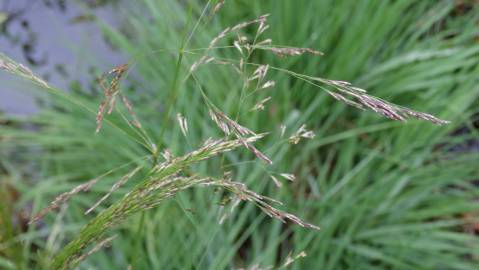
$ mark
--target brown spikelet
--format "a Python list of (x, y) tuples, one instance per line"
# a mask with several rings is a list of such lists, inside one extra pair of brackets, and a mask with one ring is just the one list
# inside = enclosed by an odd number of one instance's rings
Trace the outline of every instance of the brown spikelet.
[(107, 104), (106, 100), (104, 100), (100, 103), (99, 108), (96, 117), (96, 124), (97, 122), (96, 131), (94, 132), (98, 133), (101, 129), (104, 115)]
[(390, 119), (404, 122), (409, 118), (415, 118), (421, 120), (432, 122), (433, 124), (440, 125), (448, 124), (449, 121), (438, 118), (430, 114), (416, 111), (411, 109), (396, 105), (376, 97), (367, 94), (366, 90), (352, 86), (349, 82), (325, 79), (316, 77), (307, 77), (308, 80), (318, 81), (324, 84), (334, 87), (337, 91), (331, 91), (327, 90), (326, 92), (334, 98), (347, 104), (362, 109), (367, 108)]
[(338, 93), (333, 92), (331, 91), (327, 91), (327, 93), (337, 100), (343, 102), (348, 105), (353, 106), (359, 109), (363, 110), (366, 108), (360, 104), (356, 102), (346, 98), (346, 97)]
[[(105, 81), (105, 75), (101, 76), (98, 80), (99, 84), (103, 91), (104, 97), (103, 101), (100, 103), (98, 111), (96, 118), (97, 127), (96, 128), (96, 134), (101, 130), (104, 115), (106, 111), (110, 115), (115, 106), (117, 96), (121, 95), (119, 89), (119, 83), (121, 79), (128, 69), (128, 64), (124, 64), (114, 68), (107, 73), (109, 75), (113, 75), (113, 78), (108, 86)], [(132, 110), (130, 112), (131, 106), (128, 101), (124, 98), (122, 98), (125, 105), (131, 114)]]
[(131, 103), (128, 98), (124, 95), (121, 95), (122, 101), (129, 113), (132, 118), (132, 121), (133, 125), (140, 129), (142, 129), (142, 126), (137, 117), (135, 111), (134, 113), (133, 107)]
[(242, 136), (237, 136), (242, 142), (246, 149), (250, 150), (256, 157), (264, 161), (270, 165), (273, 164), (273, 161), (251, 144), (246, 143), (241, 137)]
[(353, 95), (359, 103), (372, 110), (386, 117), (394, 120), (405, 121), (409, 118), (414, 118), (431, 122), (437, 125), (442, 125), (450, 123), (449, 121), (441, 119), (429, 114), (412, 110), (412, 109), (402, 107), (385, 101), (379, 98), (371, 96), (366, 94), (361, 93), (359, 94), (355, 93), (351, 95)]

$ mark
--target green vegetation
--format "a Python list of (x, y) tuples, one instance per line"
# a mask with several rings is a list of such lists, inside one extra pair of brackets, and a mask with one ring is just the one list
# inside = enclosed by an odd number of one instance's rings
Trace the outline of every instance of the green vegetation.
[[(119, 8), (125, 17), (122, 31), (100, 23), (101, 29), (112, 44), (132, 59), (128, 67), (118, 67), (102, 79), (96, 91), (62, 91), (54, 88), (5, 56), (0, 56), (0, 68), (30, 79), (46, 104), (39, 113), (26, 119), (0, 115), (0, 142), (2, 185), (0, 216), (0, 269), (46, 269), (76, 265), (81, 269), (223, 269), (285, 266), (298, 269), (472, 269), (479, 264), (479, 241), (473, 228), (477, 221), (479, 154), (466, 146), (477, 139), (477, 97), (479, 93), (478, 7), (447, 1), (381, 1), (317, 0), (228, 1), (213, 15), (217, 1), (132, 0)], [(348, 81), (377, 97), (452, 121), (443, 127), (422, 121), (394, 122), (369, 111), (361, 111), (334, 99), (351, 98), (352, 105), (372, 109), (390, 118), (401, 120), (411, 116), (442, 124), (441, 120), (378, 100), (347, 84), (321, 78)], [(261, 19), (219, 39), (211, 48), (207, 47), (226, 27), (257, 18)], [(21, 213), (31, 218), (45, 208), (58, 209), (27, 227)], [(270, 28), (260, 33), (265, 12)], [(104, 112), (97, 115), (98, 105), (103, 101)], [(103, 195), (109, 195), (96, 207), (91, 208)], [(262, 195), (283, 202), (282, 207)], [(270, 132), (260, 139), (254, 133)], [(49, 204), (56, 199), (69, 204)], [(319, 226), (321, 231), (304, 228)], [(93, 131), (103, 122), (98, 134)], [(270, 219), (266, 214), (286, 221)]]

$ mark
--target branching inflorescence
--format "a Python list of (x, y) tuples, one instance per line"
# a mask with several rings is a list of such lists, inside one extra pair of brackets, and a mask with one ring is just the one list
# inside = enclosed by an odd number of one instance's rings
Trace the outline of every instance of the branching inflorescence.
[[(193, 187), (216, 187), (231, 193), (236, 198), (235, 202), (246, 201), (254, 203), (266, 214), (283, 222), (290, 222), (307, 228), (320, 229), (316, 225), (310, 224), (293, 215), (272, 207), (279, 202), (248, 189), (244, 183), (233, 181), (230, 175), (220, 178), (193, 174), (185, 169), (189, 166), (243, 146), (268, 165), (274, 162), (253, 145), (266, 134), (259, 134), (240, 124), (240, 114), (235, 117), (229, 116), (210, 101), (201, 87), (195, 74), (200, 67), (210, 63), (232, 66), (242, 77), (240, 105), (239, 112), (245, 100), (259, 91), (274, 87), (276, 83), (266, 79), (269, 70), (275, 70), (317, 86), (337, 100), (361, 109), (369, 109), (390, 119), (404, 121), (409, 118), (414, 118), (429, 121), (440, 126), (448, 122), (431, 115), (395, 105), (370, 95), (364, 90), (353, 86), (347, 82), (326, 79), (299, 74), (265, 64), (251, 63), (251, 55), (256, 50), (270, 52), (279, 57), (292, 57), (304, 54), (323, 55), (319, 51), (309, 48), (297, 48), (271, 45), (271, 39), (260, 40), (261, 35), (269, 28), (267, 21), (268, 15), (262, 15), (256, 19), (228, 27), (219, 33), (200, 54), (198, 59), (190, 66), (186, 79), (191, 78), (197, 83), (212, 120), (225, 136), (221, 139), (209, 139), (198, 149), (184, 155), (175, 157), (167, 150), (163, 150), (165, 161), (161, 163), (157, 162), (157, 150), (153, 141), (143, 128), (133, 110), (131, 103), (120, 90), (120, 81), (128, 70), (128, 65), (123, 65), (115, 68), (107, 74), (112, 78), (108, 84), (105, 75), (98, 80), (104, 94), (104, 99), (100, 104), (96, 118), (96, 133), (100, 132), (105, 114), (111, 114), (119, 98), (128, 111), (132, 120), (125, 119), (131, 127), (135, 128), (150, 148), (153, 165), (150, 169), (142, 166), (137, 166), (119, 179), (101, 199), (87, 210), (86, 214), (91, 213), (114, 192), (140, 171), (146, 171), (145, 178), (137, 183), (126, 195), (95, 216), (79, 233), (54, 259), (51, 269), (68, 269), (73, 267), (90, 254), (112, 241), (113, 237), (105, 237), (106, 231), (136, 213), (154, 207), (166, 199), (183, 190)], [(56, 210), (77, 193), (89, 190), (100, 178), (95, 178), (59, 196), (46, 208), (38, 213), (30, 222), (35, 222), (42, 218), (50, 211)], [(28, 69), (0, 54), (0, 68), (28, 79), (43, 87), (53, 90), (48, 84)], [(315, 133), (303, 126), (288, 138), (289, 143), (297, 144), (301, 138), (314, 139)], [(226, 59), (211, 54), (221, 48), (233, 48), (239, 52), (240, 59)], [(270, 96), (259, 100), (249, 111), (262, 111), (272, 100)], [(177, 113), (176, 117), (184, 136), (188, 131), (188, 121), (183, 115)], [(249, 39), (241, 34), (241, 30), (255, 25), (257, 29), (254, 39)], [(236, 35), (233, 44), (223, 47), (217, 45), (228, 35)], [(223, 6), (225, 1), (219, 1), (210, 12), (217, 13)], [(295, 180), (294, 174), (282, 173), (282, 177), (291, 181)], [(276, 186), (281, 187), (281, 183), (276, 177), (271, 176)], [(84, 250), (97, 242), (88, 252)], [(188, 50), (193, 54), (197, 50)]]

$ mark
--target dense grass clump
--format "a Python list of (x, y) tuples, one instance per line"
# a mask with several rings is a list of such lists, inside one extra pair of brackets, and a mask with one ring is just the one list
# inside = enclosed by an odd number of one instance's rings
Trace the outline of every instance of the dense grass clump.
[[(121, 31), (100, 23), (101, 30), (117, 48), (131, 57), (131, 61), (100, 76), (97, 92), (62, 92), (6, 56), (0, 56), (0, 68), (28, 79), (48, 93), (46, 106), (39, 113), (25, 120), (2, 115), (0, 144), (3, 185), (19, 194), (18, 198), (2, 197), (13, 209), (2, 207), (0, 220), (8, 230), (1, 231), (0, 267), (67, 269), (73, 267), (103, 269), (121, 268), (144, 269), (202, 269), (290, 267), (301, 269), (473, 269), (478, 263), (478, 239), (475, 233), (479, 154), (465, 147), (476, 140), (479, 57), (477, 6), (444, 1), (349, 1), (345, 0), (289, 1), (162, 1), (144, 0), (124, 4), (125, 21)], [(24, 228), (9, 222), (18, 210), (26, 212), (32, 223)], [(417, 110), (438, 114), (440, 118)]]

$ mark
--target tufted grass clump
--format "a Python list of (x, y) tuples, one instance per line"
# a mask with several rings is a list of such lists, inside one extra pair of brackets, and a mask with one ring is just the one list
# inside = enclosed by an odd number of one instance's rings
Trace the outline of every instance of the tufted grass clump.
[[(49, 269), (72, 269), (96, 252), (122, 240), (120, 229), (124, 229), (128, 220), (135, 220), (136, 214), (142, 215), (135, 235), (142, 235), (147, 228), (159, 220), (153, 218), (144, 223), (146, 213), (154, 213), (160, 207), (198, 190), (207, 194), (208, 203), (221, 205), (213, 226), (230, 226), (261, 215), (247, 207), (254, 205), (266, 215), (280, 221), (286, 229), (280, 234), (284, 247), (273, 246), (288, 256), (269, 260), (276, 266), (286, 266), (310, 253), (306, 243), (326, 230), (325, 237), (340, 247), (335, 254), (322, 253), (329, 245), (313, 246), (312, 252), (322, 254), (319, 259), (333, 267), (340, 258), (344, 249), (367, 258), (366, 262), (379, 262), (407, 268), (407, 264), (372, 250), (375, 245), (385, 245), (381, 239), (370, 247), (337, 242), (334, 229), (343, 226), (327, 217), (331, 214), (344, 215), (355, 205), (360, 209), (376, 204), (374, 215), (380, 216), (394, 203), (394, 199), (410, 181), (410, 177), (402, 178), (389, 189), (380, 191), (387, 197), (364, 205), (353, 203), (335, 204), (338, 194), (351, 187), (348, 199), (362, 198), (360, 183), (370, 183), (374, 188), (381, 180), (360, 175), (362, 168), (381, 155), (383, 146), (373, 147), (374, 141), (364, 139), (375, 149), (363, 148), (361, 159), (346, 159), (347, 151), (329, 155), (323, 161), (328, 165), (320, 170), (315, 165), (318, 160), (286, 154), (288, 150), (308, 151), (325, 143), (324, 132), (312, 119), (294, 117), (296, 110), (282, 112), (284, 117), (272, 130), (267, 120), (259, 120), (266, 114), (275, 116), (275, 110), (289, 107), (280, 102), (289, 101), (279, 94), (289, 92), (286, 81), (293, 80), (341, 103), (372, 112), (398, 122), (382, 124), (386, 127), (396, 127), (410, 119), (417, 119), (441, 126), (449, 121), (386, 101), (346, 81), (305, 74), (289, 64), (302, 58), (328, 59), (328, 55), (311, 46), (300, 47), (279, 45), (267, 34), (277, 25), (269, 23), (269, 13), (223, 28), (205, 39), (199, 28), (212, 23), (230, 4), (226, 1), (207, 1), (193, 22), (191, 13), (183, 23), (184, 31), (173, 48), (157, 48), (139, 53), (128, 63), (114, 68), (98, 77), (98, 89), (101, 96), (85, 97), (55, 89), (29, 69), (0, 54), (0, 68), (27, 79), (51, 93), (51, 99), (60, 104), (68, 104), (68, 113), (56, 124), (68, 127), (69, 113), (74, 114), (83, 128), (83, 136), (92, 138), (87, 147), (95, 154), (81, 159), (92, 168), (88, 178), (76, 177), (78, 183), (69, 188), (63, 185), (51, 203), (31, 214), (30, 229), (47, 219), (51, 211), (56, 211), (84, 196), (89, 196), (88, 203), (83, 202), (71, 213), (66, 209), (65, 216), (79, 214), (89, 221), (69, 233), (56, 248), (51, 248), (45, 267)], [(294, 168), (291, 164), (302, 165), (314, 175), (335, 177), (330, 171), (335, 165), (351, 169), (336, 182), (324, 184), (321, 194), (315, 194), (315, 184), (298, 190), (289, 187), (301, 186), (305, 172)], [(157, 97), (146, 92), (133, 92), (125, 87), (131, 73), (144, 73), (154, 77), (163, 77), (168, 66), (168, 78), (157, 85), (148, 86), (160, 89)], [(392, 221), (393, 226), (364, 232), (356, 237), (381, 236), (383, 231), (394, 231), (394, 225), (401, 223)], [(138, 260), (143, 255), (132, 252), (126, 263), (137, 268), (151, 263)], [(271, 183), (276, 188), (266, 196), (257, 191), (259, 183)], [(402, 156), (383, 158), (402, 169), (413, 165), (401, 162)], [(296, 231), (295, 237), (305, 236), (306, 232), (298, 231), (294, 226), (312, 229), (303, 239), (288, 240), (287, 232)], [(41, 132), (53, 132), (41, 117), (35, 121)], [(145, 70), (152, 59), (173, 64)], [(307, 211), (283, 211), (298, 203), (300, 197)], [(344, 134), (363, 134), (348, 123)], [(384, 169), (386, 180), (400, 174), (400, 170), (392, 171)], [(427, 181), (429, 166), (415, 172)], [(310, 204), (326, 205), (329, 210), (314, 211)], [(132, 249), (142, 249), (142, 238), (134, 240)], [(421, 198), (422, 190), (411, 185), (411, 192)], [(299, 88), (301, 98), (295, 100), (302, 103), (309, 96)], [(276, 192), (282, 197), (289, 196), (285, 204), (274, 198)], [(73, 149), (78, 142), (72, 140), (63, 142)], [(174, 224), (178, 221), (167, 216), (162, 222)], [(424, 125), (405, 126), (420, 132)], [(207, 208), (199, 210), (208, 218), (212, 211)], [(308, 107), (309, 112), (320, 109), (319, 103)], [(183, 205), (178, 203), (185, 216), (191, 217)], [(376, 191), (366, 190), (369, 197), (374, 198)], [(294, 248), (300, 250), (295, 258), (290, 254)], [(359, 224), (360, 216), (347, 224)], [(78, 165), (73, 163), (65, 163), (65, 169)], [(44, 143), (54, 150), (55, 142)], [(350, 236), (354, 229), (341, 232)], [(355, 184), (355, 176), (364, 181)], [(330, 112), (337, 117), (342, 111)], [(433, 160), (424, 160), (433, 167)], [(264, 254), (276, 253), (274, 248)], [(423, 215), (429, 219), (427, 208)], [(20, 142), (28, 136), (16, 138)]]

